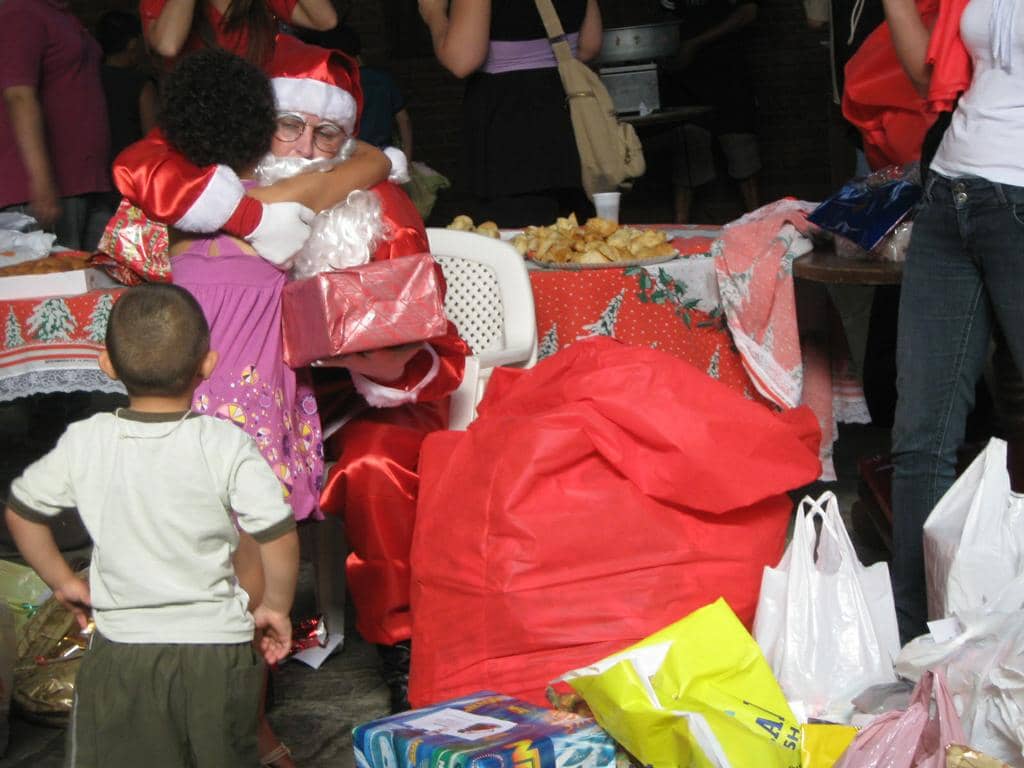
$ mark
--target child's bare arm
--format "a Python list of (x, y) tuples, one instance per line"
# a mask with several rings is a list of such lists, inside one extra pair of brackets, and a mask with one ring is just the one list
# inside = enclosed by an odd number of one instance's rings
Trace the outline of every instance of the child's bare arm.
[(233, 557), (233, 566), (239, 583), (249, 596), (249, 610), (253, 611), (262, 602), (264, 585), (264, 581), (259, 546), (253, 537), (243, 531), (239, 531), (239, 545)]
[(74, 574), (60, 553), (49, 527), (45, 523), (28, 520), (7, 506), (5, 514), (7, 526), (19, 550), (27, 562), (53, 591), (56, 598), (74, 614), (80, 626), (87, 626), (91, 609), (91, 600), (88, 585)]
[(387, 179), (391, 169), (391, 162), (383, 152), (369, 144), (357, 141), (357, 148), (351, 157), (325, 172), (311, 171), (280, 181), (268, 186), (255, 188), (248, 191), (248, 195), (266, 203), (289, 201), (303, 204), (317, 212), (330, 208), (346, 199), (350, 192), (360, 189), (367, 189)]
[(271, 541), (258, 544), (264, 579), (264, 588), (262, 601), (253, 612), (257, 628), (257, 636), (260, 649), (268, 663), (275, 663), (287, 657), (291, 647), (291, 625), (289, 617), (296, 587), (299, 558), (298, 533), (293, 529), (287, 533)]

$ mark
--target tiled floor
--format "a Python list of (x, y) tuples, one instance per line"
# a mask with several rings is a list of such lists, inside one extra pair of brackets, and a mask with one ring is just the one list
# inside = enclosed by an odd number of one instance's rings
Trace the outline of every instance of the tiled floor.
[[(274, 701), (269, 716), (276, 731), (293, 750), (295, 760), (298, 766), (344, 768), (353, 765), (350, 732), (353, 725), (384, 715), (387, 705), (387, 691), (380, 678), (374, 648), (364, 644), (350, 627), (343, 652), (329, 659), (320, 670), (314, 671), (296, 662), (287, 663), (273, 674)], [(857, 495), (856, 459), (884, 451), (887, 447), (888, 432), (871, 427), (843, 426), (835, 456), (839, 482), (826, 484), (816, 483), (792, 494), (798, 500), (804, 493), (817, 494), (833, 489), (839, 498), (842, 510), (847, 515)], [(59, 730), (35, 726), (16, 716), (11, 721), (11, 739), (7, 754), (0, 762), (0, 768), (58, 768), (63, 760), (63, 733)], [(309, 616), (314, 612), (311, 567), (304, 563), (296, 615)]]

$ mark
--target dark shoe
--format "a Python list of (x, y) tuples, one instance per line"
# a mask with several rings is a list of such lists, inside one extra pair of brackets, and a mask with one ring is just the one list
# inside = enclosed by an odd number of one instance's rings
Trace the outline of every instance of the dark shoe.
[(377, 645), (381, 661), (381, 669), (382, 677), (389, 689), (390, 697), (390, 710), (393, 715), (410, 709), (408, 698), (408, 684), (411, 650), (410, 641), (403, 641), (393, 645)]

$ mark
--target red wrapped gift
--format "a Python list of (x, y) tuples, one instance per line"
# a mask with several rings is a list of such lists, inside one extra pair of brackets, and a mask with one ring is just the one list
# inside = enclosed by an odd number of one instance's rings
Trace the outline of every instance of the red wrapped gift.
[(446, 331), (447, 321), (444, 311), (444, 284), (437, 264), (429, 254), (417, 254), (320, 274), (290, 283), (285, 287), (282, 303), (282, 325), (285, 362), (292, 367), (301, 367), (317, 360), (425, 340), (443, 335)]
[(169, 253), (168, 232), (166, 225), (148, 219), (140, 209), (134, 206), (126, 199), (122, 199), (119, 207), (108, 223), (97, 248), (111, 260), (109, 261), (98, 260), (117, 280), (129, 285), (137, 285), (144, 281), (171, 282), (171, 273)]

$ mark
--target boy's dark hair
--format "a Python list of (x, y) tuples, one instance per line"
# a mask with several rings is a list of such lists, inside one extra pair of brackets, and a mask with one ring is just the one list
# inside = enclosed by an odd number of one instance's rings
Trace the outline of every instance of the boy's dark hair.
[(203, 359), (209, 349), (210, 333), (203, 311), (194, 297), (183, 288), (168, 284), (150, 283), (128, 289), (115, 303), (110, 314), (106, 335), (106, 348), (113, 367), (130, 395), (175, 397), (187, 393), (193, 385)]
[(114, 10), (103, 14), (97, 23), (96, 36), (105, 57), (108, 57), (123, 52), (132, 40), (141, 36), (142, 32), (141, 24), (137, 16), (129, 12)]
[(268, 78), (258, 67), (237, 56), (220, 49), (206, 49), (189, 54), (182, 58), (165, 82), (159, 123), (170, 143), (196, 165), (225, 164), (238, 173), (252, 166), (269, 151), (276, 126), (275, 100)]

